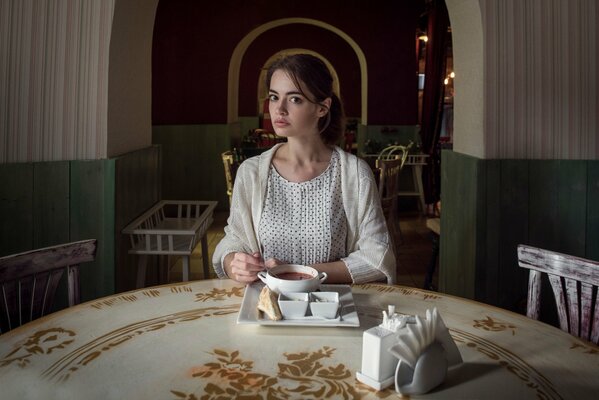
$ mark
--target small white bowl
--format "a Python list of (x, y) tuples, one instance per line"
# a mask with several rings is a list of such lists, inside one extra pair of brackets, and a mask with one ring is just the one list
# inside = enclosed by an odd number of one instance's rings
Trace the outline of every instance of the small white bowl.
[(257, 275), (259, 279), (263, 282), (273, 291), (277, 293), (297, 293), (304, 292), (306, 293), (315, 291), (320, 288), (320, 284), (328, 278), (326, 272), (320, 272), (314, 268), (308, 266), (293, 264), (282, 264), (264, 271), (260, 271)]
[(315, 316), (330, 319), (336, 318), (339, 305), (339, 292), (311, 292), (310, 295), (310, 302), (309, 304), (312, 315)]
[(284, 319), (294, 319), (301, 318), (305, 317), (309, 302), (309, 297), (308, 293), (299, 293), (289, 292), (291, 293), (279, 294), (278, 301), (279, 306), (282, 315)]

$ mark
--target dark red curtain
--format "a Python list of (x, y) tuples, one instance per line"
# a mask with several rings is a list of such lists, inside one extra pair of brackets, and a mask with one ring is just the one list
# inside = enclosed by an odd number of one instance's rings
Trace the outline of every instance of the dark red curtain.
[(429, 154), (428, 164), (423, 169), (422, 178), (426, 204), (433, 204), (440, 199), (440, 154), (437, 150), (437, 147), (441, 124), (441, 118), (444, 94), (444, 81), (446, 70), (446, 42), (448, 38), (449, 17), (444, 0), (433, 0), (428, 11), (428, 20), (425, 68), (425, 79), (423, 97), (421, 132), (422, 149), (425, 154)]

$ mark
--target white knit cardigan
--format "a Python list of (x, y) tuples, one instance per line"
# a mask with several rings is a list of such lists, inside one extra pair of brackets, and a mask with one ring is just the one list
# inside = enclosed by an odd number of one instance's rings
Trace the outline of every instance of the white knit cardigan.
[[(347, 257), (342, 259), (347, 266), (354, 283), (361, 283), (379, 280), (382, 272), (390, 285), (396, 282), (396, 263), (380, 202), (375, 180), (371, 170), (365, 161), (336, 147), (340, 157), (342, 198), (347, 221)], [(225, 236), (217, 246), (213, 255), (213, 266), (218, 277), (226, 278), (222, 263), (223, 257), (232, 252), (241, 252), (252, 253), (261, 251), (258, 229), (266, 195), (267, 181), (272, 158), (280, 144), (275, 147), (243, 162), (238, 169), (234, 185), (230, 214), (225, 229)]]

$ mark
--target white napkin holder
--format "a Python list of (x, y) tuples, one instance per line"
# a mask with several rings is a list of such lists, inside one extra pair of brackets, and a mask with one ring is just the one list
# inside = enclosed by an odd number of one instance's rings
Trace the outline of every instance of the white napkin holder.
[(362, 370), (356, 374), (357, 380), (380, 391), (394, 384), (396, 391), (402, 395), (414, 395), (427, 393), (444, 381), (449, 367), (461, 363), (462, 358), (456, 345), (448, 331), (436, 308), (431, 312), (427, 310), (425, 319), (395, 314), (393, 306), (389, 306), (389, 313), (383, 312), (383, 324), (363, 332)]
[(462, 363), (462, 358), (457, 347), (436, 308), (432, 311), (426, 310), (426, 320), (416, 316), (416, 323), (399, 332), (396, 344), (390, 348), (390, 352), (399, 359), (395, 375), (395, 390), (402, 395), (417, 395), (426, 393), (443, 383), (447, 374), (448, 367)]

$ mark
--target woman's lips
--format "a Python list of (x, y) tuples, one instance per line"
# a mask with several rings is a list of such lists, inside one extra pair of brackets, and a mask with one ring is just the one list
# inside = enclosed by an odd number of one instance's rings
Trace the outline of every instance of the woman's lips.
[(284, 127), (289, 125), (289, 122), (285, 120), (281, 119), (276, 119), (274, 122), (275, 125), (280, 127)]

